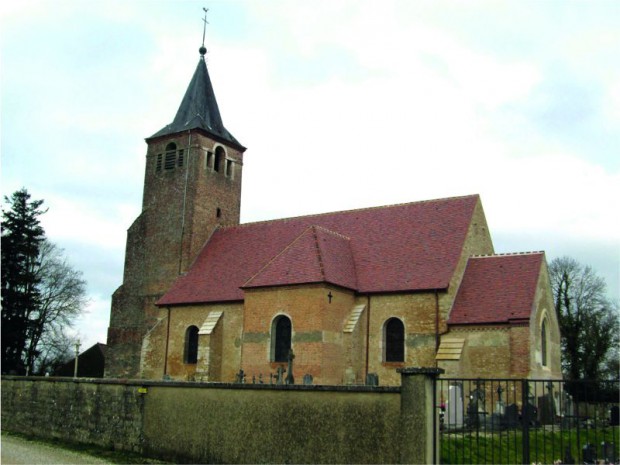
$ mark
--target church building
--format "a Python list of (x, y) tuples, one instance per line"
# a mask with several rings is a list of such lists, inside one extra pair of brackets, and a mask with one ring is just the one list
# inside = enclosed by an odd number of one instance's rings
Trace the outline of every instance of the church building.
[(449, 377), (561, 378), (559, 328), (554, 308), (544, 252), (495, 254), (480, 197), (472, 195), (259, 222), (240, 224), (241, 190), (245, 147), (224, 127), (205, 60), (206, 49), (202, 45), (198, 65), (172, 123), (148, 137), (142, 211), (128, 230), (123, 283), (113, 294), (105, 372), (107, 377), (233, 382), (242, 369), (247, 377), (268, 381), (274, 373), (288, 369), (291, 357), (295, 382), (311, 374), (314, 384), (362, 384), (376, 375), (381, 385), (399, 385), (398, 367), (441, 367)]

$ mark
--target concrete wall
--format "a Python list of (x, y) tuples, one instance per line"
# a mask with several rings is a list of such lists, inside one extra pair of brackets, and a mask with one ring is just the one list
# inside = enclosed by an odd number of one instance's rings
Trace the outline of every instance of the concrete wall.
[(415, 442), (415, 438), (403, 438), (401, 432), (401, 388), (245, 385), (140, 381), (88, 380), (73, 381), (67, 378), (35, 378), (3, 377), (2, 382), (2, 429), (45, 438), (57, 438), (139, 452), (152, 457), (183, 463), (394, 463), (401, 461), (401, 444)]

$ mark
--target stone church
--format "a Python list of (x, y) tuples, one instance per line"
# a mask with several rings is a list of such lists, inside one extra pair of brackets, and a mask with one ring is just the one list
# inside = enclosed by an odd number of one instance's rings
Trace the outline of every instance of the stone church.
[(205, 60), (206, 50), (203, 45), (197, 67), (172, 123), (148, 137), (142, 211), (128, 230), (123, 282), (113, 295), (108, 340), (106, 377), (233, 382), (241, 369), (247, 377), (266, 380), (277, 371), (288, 368), (289, 357), (293, 356), (293, 376), (299, 383), (305, 375), (312, 375), (314, 384), (350, 384), (366, 382), (369, 374), (377, 376), (381, 385), (399, 384), (398, 366), (440, 367), (453, 377), (561, 378), (559, 329), (552, 298), (544, 252), (495, 254), (480, 197), (473, 195), (244, 224), (240, 224), (241, 190), (245, 148), (223, 125)]

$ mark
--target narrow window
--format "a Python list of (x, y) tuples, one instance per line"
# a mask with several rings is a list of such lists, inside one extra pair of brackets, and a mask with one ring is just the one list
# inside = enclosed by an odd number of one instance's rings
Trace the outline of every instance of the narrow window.
[(224, 149), (220, 146), (218, 146), (215, 151), (214, 157), (213, 170), (219, 173), (221, 169), (221, 165), (225, 155)]
[(166, 151), (164, 163), (164, 169), (170, 170), (175, 168), (176, 160), (176, 144), (170, 142), (166, 147)]
[(291, 337), (292, 329), (291, 320), (287, 317), (282, 315), (275, 319), (272, 325), (272, 360), (275, 362), (286, 362), (288, 359), (288, 355), (291, 349)]
[(218, 206), (218, 208), (216, 208), (216, 218), (221, 218), (221, 214), (222, 214), (221, 210)]
[(232, 174), (233, 164), (232, 160), (227, 159), (226, 161), (226, 165), (225, 172), (226, 177), (232, 177)]
[(213, 152), (207, 151), (206, 167), (209, 169), (212, 169), (213, 159), (214, 155)]
[(405, 334), (403, 322), (397, 318), (391, 318), (385, 322), (384, 331), (385, 353), (385, 362), (404, 362), (404, 336)]
[(157, 154), (156, 163), (156, 172), (161, 172), (162, 168), (163, 154), (159, 153), (161, 154)]
[(542, 366), (547, 366), (548, 361), (547, 358), (547, 322), (544, 318), (542, 323), (541, 330), (541, 355)]
[(184, 163), (184, 151), (185, 150), (181, 149), (178, 151), (177, 162), (177, 166), (179, 167), (183, 167)]
[(185, 344), (184, 363), (191, 364), (197, 364), (198, 348), (198, 328), (195, 326), (191, 326), (187, 328), (185, 335)]

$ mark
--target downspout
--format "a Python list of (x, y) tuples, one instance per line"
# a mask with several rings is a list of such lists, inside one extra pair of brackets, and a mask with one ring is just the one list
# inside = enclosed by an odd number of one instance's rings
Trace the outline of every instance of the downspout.
[(185, 228), (186, 206), (188, 183), (190, 162), (191, 140), (191, 130), (188, 130), (187, 162), (185, 163), (186, 167), (185, 180), (183, 197), (182, 210), (182, 219), (180, 240), (179, 259), (178, 274), (180, 275), (182, 270), (183, 248), (184, 232)]
[(370, 328), (370, 311), (371, 307), (370, 300), (370, 295), (367, 295), (367, 316), (366, 320), (367, 325), (366, 330), (366, 342), (365, 365), (365, 378), (369, 377), (368, 376), (369, 366), (369, 350)]
[[(435, 290), (435, 354), (436, 356), (440, 345), (439, 326), (439, 303), (438, 292), (439, 291)], [(438, 367), (438, 362), (435, 356), (435, 367)]]
[(165, 347), (164, 366), (164, 370), (163, 376), (165, 377), (167, 374), (167, 369), (168, 351), (169, 343), (170, 327), (170, 323), (171, 311), (170, 306), (167, 306), (167, 321), (166, 340)]

